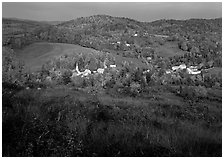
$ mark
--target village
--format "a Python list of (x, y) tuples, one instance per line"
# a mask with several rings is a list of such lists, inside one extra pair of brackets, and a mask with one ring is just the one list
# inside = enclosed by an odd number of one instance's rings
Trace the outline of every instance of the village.
[[(129, 66), (131, 65), (127, 61), (123, 61), (123, 66), (119, 66), (114, 63), (110, 61), (106, 58), (102, 63), (101, 67), (97, 68), (94, 70), (89, 68), (88, 64), (87, 64), (80, 70), (79, 61), (75, 62), (75, 68), (73, 69), (67, 69), (70, 73), (67, 77), (72, 81), (77, 80), (77, 77), (89, 79), (91, 77), (95, 78), (98, 76), (105, 78), (107, 75), (112, 76), (112, 74), (120, 74), (124, 66)], [(179, 72), (184, 72), (189, 75), (192, 76), (192, 79), (199, 75), (204, 79), (203, 72), (210, 70), (208, 69), (202, 69), (202, 66), (188, 66), (187, 68), (186, 64), (180, 64), (182, 65), (173, 66), (169, 69), (164, 69), (164, 74), (161, 78), (163, 84), (172, 79), (180, 79)], [(46, 78), (44, 79), (39, 75), (37, 76), (36, 81), (40, 83), (44, 81), (47, 81), (51, 83), (54, 79), (63, 78), (65, 69), (63, 69), (52, 67), (51, 71), (50, 69), (49, 71), (49, 75), (44, 77)], [(143, 69), (142, 72), (139, 72), (142, 77), (144, 83), (146, 84), (147, 82), (147, 78), (148, 74), (152, 71), (152, 67), (151, 69)], [(156, 76), (161, 69), (155, 67), (154, 73), (150, 75), (153, 77)], [(125, 78), (130, 77), (131, 75), (131, 71), (130, 73), (126, 72)], [(64, 61), (64, 56), (58, 58), (59, 62), (60, 60)], [(101, 85), (103, 86), (105, 84), (105, 80), (104, 82), (102, 81)], [(36, 89), (41, 90), (40, 86)], [(26, 89), (30, 89), (28, 86)], [(138, 70), (137, 66), (135, 69)], [(150, 58), (149, 62), (152, 59)]]

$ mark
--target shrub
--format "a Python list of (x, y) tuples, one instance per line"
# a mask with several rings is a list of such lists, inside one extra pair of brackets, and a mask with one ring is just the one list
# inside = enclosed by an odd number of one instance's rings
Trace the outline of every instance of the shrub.
[(75, 76), (77, 77), (72, 77), (71, 79), (72, 85), (74, 85), (76, 87), (84, 87), (85, 85), (85, 79), (79, 76)]
[(131, 95), (135, 96), (140, 93), (141, 87), (141, 85), (137, 82), (132, 82), (130, 85), (130, 91)]
[(21, 85), (23, 85), (25, 81), (24, 76), (24, 66), (23, 62), (16, 59), (15, 55), (13, 50), (8, 48), (3, 47), (2, 54), (2, 78), (3, 82), (8, 82), (15, 83)]
[(184, 51), (187, 51), (188, 49), (187, 42), (183, 41), (182, 41), (178, 43), (179, 48)]
[(67, 84), (71, 82), (70, 76), (71, 77), (72, 76), (72, 72), (69, 70), (64, 70), (62, 73), (62, 77), (64, 84)]
[(182, 87), (181, 85), (180, 91), (180, 95), (184, 97), (186, 97), (192, 99), (199, 98), (203, 98), (207, 97), (207, 91), (205, 87), (203, 86), (184, 86)]
[(207, 97), (208, 91), (207, 93), (207, 89), (203, 86), (196, 86), (198, 87), (194, 87), (194, 92), (195, 96), (200, 98)]

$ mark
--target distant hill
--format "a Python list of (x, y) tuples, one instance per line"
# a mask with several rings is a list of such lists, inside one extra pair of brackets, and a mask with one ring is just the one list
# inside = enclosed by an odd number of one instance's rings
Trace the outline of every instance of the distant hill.
[(2, 21), (3, 35), (12, 35), (19, 34), (30, 33), (36, 29), (41, 27), (48, 26), (50, 26), (47, 24), (42, 22), (30, 20), (23, 19), (11, 18), (3, 18)]
[(77, 44), (86, 47), (98, 50), (112, 52), (116, 52), (120, 55), (127, 57), (151, 56), (154, 54), (163, 57), (181, 56), (187, 52), (191, 52), (196, 50), (196, 52), (209, 52), (209, 47), (211, 47), (218, 52), (215, 56), (219, 56), (221, 49), (221, 44), (222, 18), (212, 19), (200, 19), (178, 20), (159, 20), (152, 22), (141, 22), (131, 19), (123, 17), (114, 17), (107, 15), (95, 15), (88, 17), (83, 17), (64, 22), (40, 22), (25, 20), (3, 18), (3, 45), (13, 48), (21, 48), (26, 46), (35, 42), (45, 42), (62, 43)]
[(57, 25), (65, 22), (63, 21), (40, 21), (41, 23), (45, 23), (51, 25)]
[(3, 18), (2, 21), (2, 34), (3, 38), (2, 42), (3, 46), (9, 46), (13, 48), (19, 48), (25, 45), (27, 45), (38, 39), (37, 38), (38, 34), (47, 28), (49, 28), (51, 25), (41, 22), (29, 20), (20, 19), (12, 18)]
[(184, 33), (184, 34), (187, 33), (198, 34), (216, 32), (220, 32), (222, 28), (222, 18), (218, 18), (214, 19), (198, 19), (180, 20), (176, 20), (170, 19), (172, 20), (168, 20), (162, 19), (164, 20), (159, 20), (148, 23), (148, 24), (152, 26), (154, 31), (156, 32), (170, 35), (180, 33), (180, 31)]

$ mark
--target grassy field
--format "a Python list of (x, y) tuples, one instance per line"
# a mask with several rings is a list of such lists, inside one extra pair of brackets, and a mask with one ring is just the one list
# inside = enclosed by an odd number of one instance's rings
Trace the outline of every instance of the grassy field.
[[(39, 70), (43, 64), (47, 62), (47, 61), (59, 56), (66, 55), (72, 55), (70, 54), (76, 55), (83, 54), (92, 55), (96, 54), (101, 55), (105, 53), (93, 49), (84, 47), (77, 45), (61, 43), (53, 43), (41, 42), (39, 43), (34, 43), (30, 45), (29, 45), (23, 49), (19, 50), (15, 50), (18, 59), (19, 59), (25, 62), (25, 64), (27, 71), (31, 71), (31, 72)], [(129, 58), (123, 57), (116, 55), (112, 55), (116, 58), (115, 59), (117, 65), (121, 65), (123, 60), (124, 62), (125, 60), (129, 62), (134, 66), (144, 66), (143, 62), (142, 61), (135, 58)]]
[(103, 156), (204, 156), (221, 156), (222, 144), (222, 111), (219, 92), (213, 100), (207, 98), (198, 100), (189, 100), (181, 97), (163, 88), (152, 87), (149, 92), (137, 97), (131, 97), (123, 95), (116, 95), (112, 92), (107, 93), (103, 91), (96, 93), (91, 93), (86, 89), (80, 89), (64, 86), (39, 90), (34, 89), (26, 90), (22, 89), (11, 94), (4, 94), (3, 109), (3, 156)]
[(187, 51), (183, 51), (178, 48), (177, 42), (167, 42), (163, 45), (161, 45), (156, 48), (155, 51), (157, 55), (165, 58), (169, 57), (178, 56), (184, 55), (186, 52)]
[(56, 57), (64, 55), (77, 54), (77, 55), (82, 53), (83, 54), (98, 53), (97, 51), (89, 48), (85, 48), (78, 45), (69, 44), (55, 43), (48, 43), (43, 42), (39, 43), (35, 43), (28, 46), (21, 50), (16, 50), (17, 56), (20, 59), (25, 62), (26, 67), (31, 71), (36, 71), (41, 68), (42, 65), (48, 61)]

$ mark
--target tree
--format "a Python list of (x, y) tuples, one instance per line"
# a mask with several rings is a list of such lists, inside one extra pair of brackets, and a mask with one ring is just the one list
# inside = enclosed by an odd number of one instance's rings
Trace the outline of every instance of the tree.
[(67, 84), (71, 82), (71, 78), (70, 77), (72, 76), (72, 72), (69, 70), (63, 70), (62, 73), (62, 79), (64, 84)]
[(187, 42), (184, 41), (180, 41), (178, 44), (179, 48), (184, 51), (187, 51), (188, 49)]
[(15, 54), (13, 50), (8, 48), (3, 47), (2, 52), (2, 82), (13, 83), (20, 84), (20, 85), (24, 84), (25, 80), (24, 79), (24, 63), (16, 59), (14, 54)]

